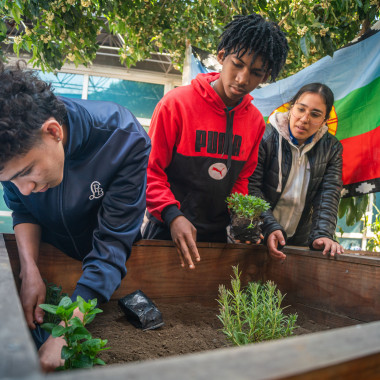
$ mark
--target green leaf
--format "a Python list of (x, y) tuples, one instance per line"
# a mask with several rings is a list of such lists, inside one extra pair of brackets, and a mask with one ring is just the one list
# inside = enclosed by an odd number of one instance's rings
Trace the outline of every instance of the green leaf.
[(306, 57), (309, 57), (309, 44), (307, 40), (306, 35), (300, 39), (300, 46), (302, 51)]
[(102, 360), (99, 358), (95, 358), (93, 362), (95, 365), (105, 365), (106, 363)]
[(73, 368), (89, 368), (93, 367), (93, 361), (88, 357), (84, 355), (80, 355), (79, 357), (78, 355), (78, 359), (72, 360), (72, 364)]
[(81, 327), (76, 327), (73, 332), (71, 336), (71, 338), (74, 342), (75, 341), (83, 339), (91, 339), (92, 337), (92, 336), (88, 330), (84, 327), (83, 326)]
[(351, 201), (349, 206), (347, 210), (346, 218), (346, 222), (347, 226), (352, 226), (355, 224), (356, 220), (356, 214), (353, 200), (351, 197)]
[(39, 307), (45, 311), (46, 311), (52, 314), (57, 314), (57, 309), (58, 307), (54, 305), (46, 304), (40, 304)]
[(75, 351), (71, 349), (67, 346), (63, 346), (62, 349), (61, 354), (61, 358), (65, 360), (67, 360), (71, 358), (75, 353)]
[(328, 34), (326, 36), (321, 38), (322, 44), (327, 54), (331, 56), (332, 57), (334, 53), (334, 45), (331, 39)]
[(1, 33), (5, 35), (6, 35), (7, 31), (7, 29), (6, 25), (3, 20), (0, 20), (0, 33)]
[(64, 297), (63, 297), (59, 303), (59, 306), (61, 306), (65, 308), (66, 310), (68, 306), (72, 305), (73, 302), (72, 301), (70, 298), (71, 297), (66, 296)]
[(59, 337), (63, 335), (64, 333), (65, 327), (60, 325), (58, 325), (53, 328), (51, 333), (53, 337)]
[(77, 317), (71, 319), (69, 324), (71, 325), (69, 326), (78, 327), (83, 327), (83, 322)]
[(13, 17), (17, 24), (20, 24), (21, 20), (21, 14), (20, 9), (16, 4), (14, 7), (13, 5), (11, 12)]
[(42, 328), (46, 331), (51, 334), (51, 333), (53, 329), (56, 325), (57, 324), (51, 323), (45, 323), (41, 325), (41, 329)]
[(339, 219), (343, 218), (346, 212), (350, 202), (350, 198), (341, 198), (339, 205), (338, 212), (338, 217)]

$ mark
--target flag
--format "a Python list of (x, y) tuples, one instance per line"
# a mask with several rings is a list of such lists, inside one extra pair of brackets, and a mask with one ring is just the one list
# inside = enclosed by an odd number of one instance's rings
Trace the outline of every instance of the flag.
[[(251, 94), (254, 98), (253, 103), (261, 112), (266, 120), (273, 111), (287, 103), (303, 85), (314, 82), (320, 82), (330, 87), (334, 94), (335, 100), (333, 109), (328, 122), (329, 132), (336, 136), (341, 142), (343, 146), (343, 197), (354, 196), (380, 191), (380, 31), (374, 29), (357, 41), (335, 52), (333, 57), (327, 56), (290, 77), (254, 90)], [(206, 62), (213, 62), (212, 55), (193, 48), (191, 56), (190, 78), (194, 78), (200, 72), (215, 71), (216, 67), (208, 68)]]

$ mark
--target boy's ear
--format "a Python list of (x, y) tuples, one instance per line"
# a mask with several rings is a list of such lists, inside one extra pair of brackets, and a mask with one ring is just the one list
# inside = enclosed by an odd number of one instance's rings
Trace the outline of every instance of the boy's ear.
[(223, 50), (222, 48), (217, 54), (217, 60), (219, 64), (223, 65), (223, 63), (225, 56), (224, 58), (225, 52), (224, 48)]
[(51, 117), (42, 125), (41, 130), (46, 136), (50, 136), (51, 137), (55, 140), (60, 141), (63, 139), (63, 131), (62, 127), (55, 118)]

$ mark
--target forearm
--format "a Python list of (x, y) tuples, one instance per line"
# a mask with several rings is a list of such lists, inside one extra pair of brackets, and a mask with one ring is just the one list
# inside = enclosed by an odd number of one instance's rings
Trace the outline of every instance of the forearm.
[(15, 226), (14, 228), (18, 250), (21, 269), (20, 276), (21, 278), (28, 273), (37, 269), (37, 264), (39, 253), (40, 242), (41, 234), (41, 230), (40, 226), (36, 224), (26, 223), (22, 223)]

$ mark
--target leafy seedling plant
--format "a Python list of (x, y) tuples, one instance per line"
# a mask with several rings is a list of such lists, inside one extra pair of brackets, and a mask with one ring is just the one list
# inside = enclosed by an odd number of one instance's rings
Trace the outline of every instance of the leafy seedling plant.
[[(96, 299), (86, 302), (79, 295), (74, 303), (68, 296), (62, 298), (58, 305), (44, 304), (39, 305), (43, 310), (56, 316), (62, 321), (64, 325), (53, 323), (44, 323), (41, 327), (47, 331), (54, 337), (63, 337), (67, 345), (62, 347), (61, 358), (65, 360), (64, 366), (59, 367), (55, 370), (63, 370), (79, 368), (89, 368), (95, 365), (105, 365), (104, 361), (97, 357), (100, 352), (109, 349), (109, 347), (103, 347), (107, 344), (107, 340), (98, 339), (94, 339), (90, 333), (85, 327), (88, 323), (92, 322), (96, 315), (103, 311), (95, 306), (98, 304)], [(78, 306), (83, 315), (83, 322), (77, 317), (73, 317), (73, 312)]]
[(218, 318), (222, 322), (223, 326), (222, 331), (233, 344), (237, 345), (241, 345), (282, 338), (292, 335), (296, 326), (297, 314), (292, 314), (288, 315), (284, 314), (284, 308), (280, 306), (284, 297), (273, 282), (269, 281), (264, 284), (257, 282), (250, 282), (246, 288), (242, 290), (238, 266), (233, 266), (234, 277), (231, 275), (231, 284), (232, 290), (227, 289), (224, 285), (219, 285), (219, 295), (218, 302), (220, 306)]
[(260, 217), (263, 212), (268, 210), (270, 207), (269, 203), (258, 197), (250, 195), (245, 195), (238, 193), (232, 193), (226, 200), (228, 209), (230, 210), (232, 217), (231, 224), (232, 234), (235, 239), (243, 240), (255, 241), (259, 239), (261, 231), (260, 228), (261, 221)]

